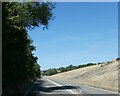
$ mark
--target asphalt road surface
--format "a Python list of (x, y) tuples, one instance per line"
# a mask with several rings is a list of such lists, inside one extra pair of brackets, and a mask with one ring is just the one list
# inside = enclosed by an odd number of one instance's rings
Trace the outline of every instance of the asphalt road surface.
[(41, 77), (43, 78), (37, 80), (25, 94), (24, 96), (51, 96), (49, 95), (54, 96), (54, 95), (58, 96), (60, 95), (68, 96), (72, 95), (73, 96), (85, 96), (83, 95), (87, 96), (85, 95), (93, 96), (97, 94), (97, 95), (98, 96), (98, 94), (105, 94), (105, 96), (107, 95), (111, 96), (109, 95), (113, 96), (114, 93), (115, 96), (119, 96), (117, 92), (114, 92), (102, 89), (91, 87), (86, 85), (78, 84), (74, 84), (62, 81), (57, 81), (53, 80), (55, 81), (49, 79), (45, 77)]

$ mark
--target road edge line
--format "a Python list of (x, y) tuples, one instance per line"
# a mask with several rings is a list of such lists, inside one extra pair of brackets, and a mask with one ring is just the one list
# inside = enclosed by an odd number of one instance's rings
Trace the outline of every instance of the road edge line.
[(24, 96), (26, 96), (31, 89), (35, 84), (36, 80), (33, 85), (25, 92)]

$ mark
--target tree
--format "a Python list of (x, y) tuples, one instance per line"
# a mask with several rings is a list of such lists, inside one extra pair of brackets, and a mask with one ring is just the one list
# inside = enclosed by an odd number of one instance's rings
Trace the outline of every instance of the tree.
[(55, 69), (48, 69), (46, 73), (47, 76), (49, 76), (57, 73), (57, 70)]
[(63, 67), (61, 67), (59, 68), (60, 72), (64, 72), (65, 68)]
[(26, 2), (22, 3), (18, 2), (3, 2), (2, 5), (2, 28), (3, 32), (2, 36), (3, 46), (2, 45), (3, 53), (3, 63), (2, 68), (3, 74), (2, 72), (3, 90), (3, 95), (20, 94), (24, 84), (26, 83), (24, 82), (28, 82), (36, 80), (40, 75), (40, 67), (37, 63), (37, 57), (33, 56), (34, 54), (31, 52), (36, 49), (35, 48), (32, 43), (32, 41), (29, 36), (28, 34), (28, 30), (30, 30), (34, 28), (40, 26), (44, 28), (42, 29), (48, 28), (48, 25), (50, 21), (54, 19), (52, 11), (53, 7), (54, 9), (54, 4), (46, 2), (47, 3), (41, 2)]

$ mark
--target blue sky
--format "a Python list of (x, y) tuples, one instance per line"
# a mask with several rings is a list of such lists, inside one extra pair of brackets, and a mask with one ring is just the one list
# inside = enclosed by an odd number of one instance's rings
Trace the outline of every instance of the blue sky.
[(118, 13), (117, 3), (81, 3), (83, 2), (75, 3), (68, 3), (70, 2), (64, 3), (59, 3), (61, 2), (57, 3), (56, 2), (56, 7), (53, 11), (55, 17), (54, 21), (51, 21), (49, 25), (49, 29), (48, 30), (44, 30), (43, 31), (41, 27), (34, 28), (36, 29), (30, 31), (29, 34), (31, 38), (32, 38), (34, 42), (33, 43), (36, 47), (36, 51), (34, 51), (35, 56), (39, 57), (38, 58), (38, 62), (41, 66), (41, 69), (56, 68), (63, 66), (67, 66), (71, 64), (76, 65), (92, 62), (99, 62), (111, 60), (118, 57), (118, 51), (117, 46), (118, 48), (118, 41), (117, 43), (118, 37)]

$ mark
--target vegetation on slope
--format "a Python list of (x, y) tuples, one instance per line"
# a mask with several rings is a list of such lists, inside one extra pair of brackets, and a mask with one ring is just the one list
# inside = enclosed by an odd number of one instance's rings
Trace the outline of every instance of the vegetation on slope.
[(108, 61), (101, 64), (99, 64), (92, 66), (88, 67), (80, 68), (79, 69), (66, 72), (62, 73), (63, 74), (58, 74), (50, 76), (48, 76), (46, 77), (51, 79), (51, 80), (68, 82), (78, 84), (83, 84), (93, 86), (99, 88), (107, 89), (109, 90), (116, 91), (120, 90), (118, 88), (118, 80), (119, 82), (118, 73), (119, 75), (118, 70), (119, 70), (118, 65), (120, 64), (118, 64), (119, 62), (117, 58), (116, 60)]
[[(96, 63), (87, 63), (89, 64), (85, 64), (76, 66), (70, 65), (66, 67), (55, 68), (46, 70), (43, 70), (42, 73), (43, 76), (49, 76), (59, 73), (70, 71), (76, 69), (85, 67), (89, 66), (96, 65)], [(99, 64), (101, 64), (100, 62)]]
[[(77, 69), (86, 67), (95, 65), (100, 64), (101, 64), (101, 67), (105, 65), (105, 64), (109, 64), (113, 62), (114, 61), (109, 61), (105, 62), (93, 63), (81, 64), (77, 66), (71, 65), (70, 65), (66, 67), (54, 68), (46, 70), (43, 70), (41, 74), (44, 76), (49, 76), (60, 73), (69, 71)], [(117, 59), (116, 58), (116, 60), (117, 60)]]
[(2, 77), (2, 82), (3, 80), (2, 87), (3, 95), (7, 96), (15, 94), (20, 94), (22, 89), (25, 84), (25, 82), (30, 82), (30, 81), (34, 82), (40, 75), (40, 67), (38, 63), (37, 62), (37, 57), (35, 57), (32, 51), (35, 50), (35, 46), (32, 43), (32, 41), (28, 34), (28, 30), (35, 28), (37, 26), (43, 26), (43, 28), (47, 28), (50, 20), (54, 19), (53, 18), (52, 10), (54, 7), (52, 3), (48, 3), (28, 2), (3, 2), (2, 5), (2, 27), (3, 35), (2, 33), (3, 44), (3, 48), (2, 46), (3, 52), (2, 56), (3, 54)]

